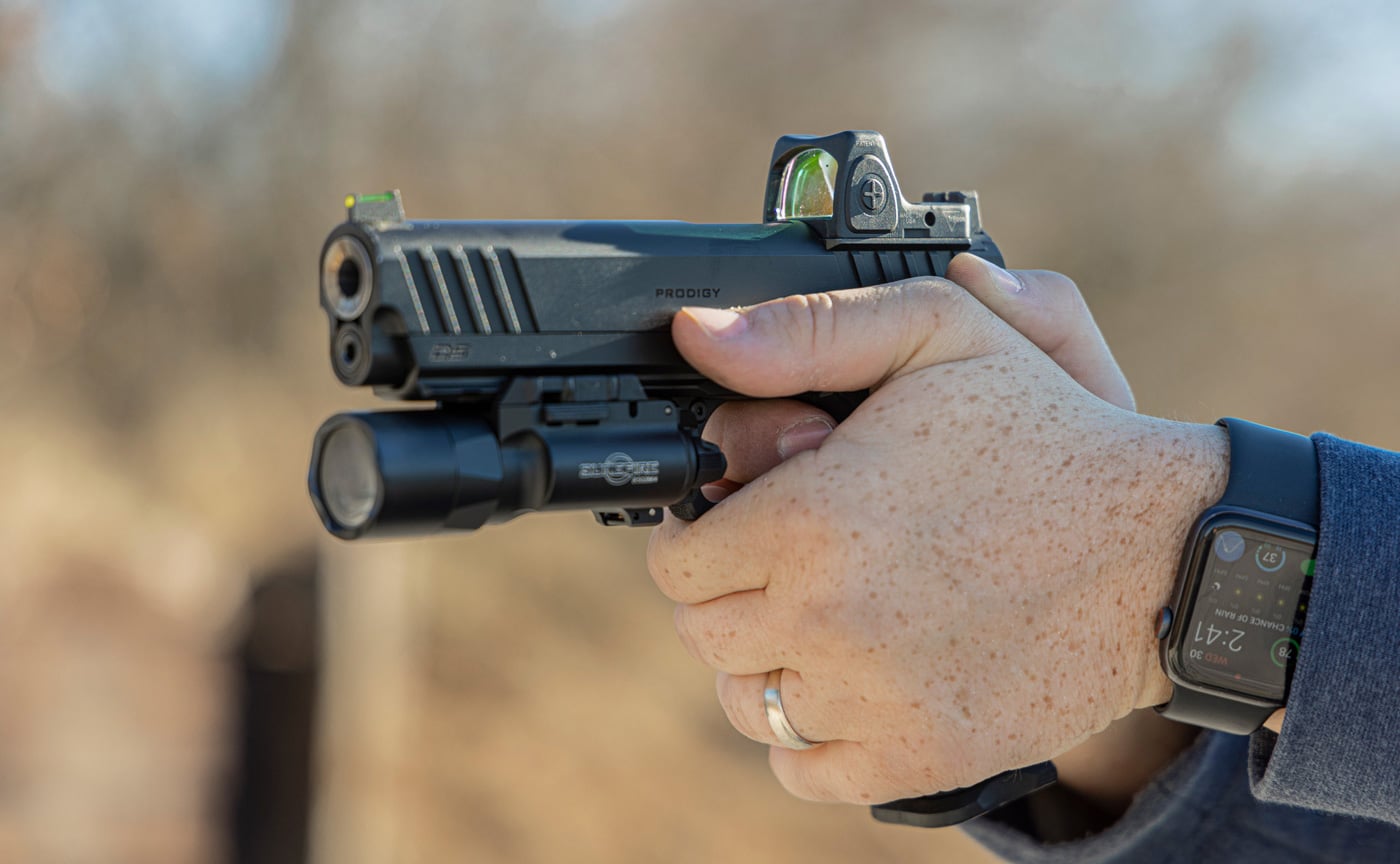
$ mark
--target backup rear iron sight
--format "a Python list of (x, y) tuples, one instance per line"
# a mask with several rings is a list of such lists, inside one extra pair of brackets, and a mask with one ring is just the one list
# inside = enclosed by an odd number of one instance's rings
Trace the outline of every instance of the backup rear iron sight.
[[(399, 192), (348, 197), (348, 219), (332, 231), (321, 252), (320, 300), (328, 319), (332, 369), (347, 386), (372, 386), (383, 398), (437, 404), (433, 410), (349, 413), (329, 418), (315, 437), (309, 482), (312, 498), (327, 530), (344, 539), (469, 530), (541, 509), (588, 509), (605, 525), (656, 525), (666, 509), (691, 519), (709, 507), (697, 488), (723, 475), (724, 457), (700, 437), (704, 422), (719, 404), (739, 397), (696, 373), (678, 355), (669, 337), (669, 321), (682, 305), (744, 306), (789, 294), (843, 289), (944, 272), (952, 256), (966, 250), (1001, 264), (1001, 254), (982, 228), (977, 197), (973, 192), (937, 193), (910, 204), (901, 193), (883, 138), (875, 132), (845, 132), (825, 137), (783, 136), (769, 162), (761, 223), (697, 224), (675, 221), (407, 221)], [(843, 418), (865, 394), (810, 394), (808, 398)]]

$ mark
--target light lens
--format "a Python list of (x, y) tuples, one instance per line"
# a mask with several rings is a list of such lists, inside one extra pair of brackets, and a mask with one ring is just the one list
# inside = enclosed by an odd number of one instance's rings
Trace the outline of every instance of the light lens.
[(777, 218), (781, 220), (812, 218), (830, 218), (833, 213), (833, 190), (838, 164), (828, 152), (814, 147), (799, 152), (790, 159), (784, 170), (779, 198)]
[(335, 522), (347, 529), (357, 529), (367, 523), (379, 505), (383, 490), (375, 444), (370, 434), (361, 423), (347, 422), (332, 431), (326, 439), (321, 454), (318, 476), (322, 499), (328, 512)]

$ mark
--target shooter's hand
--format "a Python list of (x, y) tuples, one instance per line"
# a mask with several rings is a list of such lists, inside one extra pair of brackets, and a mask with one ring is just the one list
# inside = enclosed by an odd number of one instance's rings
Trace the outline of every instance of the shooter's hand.
[[(927, 278), (868, 289), (780, 300), (734, 314), (698, 309), (678, 316), (673, 333), (687, 359), (720, 382), (757, 397), (877, 387), (869, 400), (825, 439), (822, 422), (792, 425), (814, 413), (793, 403), (762, 403), (762, 423), (717, 415), (715, 431), (735, 467), (728, 488), (758, 477), (693, 525), (671, 520), (653, 535), (652, 575), (679, 602), (678, 629), (693, 653), (721, 671), (721, 699), (735, 727), (759, 741), (776, 742), (763, 715), (763, 673), (780, 667), (786, 712), (802, 736), (831, 743), (806, 752), (773, 749), (773, 767), (788, 789), (806, 797), (871, 803), (967, 785), (999, 771), (1055, 756), (1132, 709), (1164, 700), (1167, 684), (1157, 667), (1151, 620), (1168, 593), (1185, 528), (1223, 484), (1224, 442), (1214, 430), (1141, 418), (1094, 397), (1063, 373), (1056, 361), (1106, 396), (1127, 405), (1131, 398), (1087, 314), (1056, 313), (1054, 302), (1081, 303), (1071, 285), (1043, 275), (1023, 277), (1024, 292), (1044, 291), (1045, 326), (1037, 331), (1036, 313), (1008, 314), (1007, 276), (964, 257), (949, 272), (969, 288)], [(1055, 355), (1053, 360), (992, 312), (1000, 313)]]

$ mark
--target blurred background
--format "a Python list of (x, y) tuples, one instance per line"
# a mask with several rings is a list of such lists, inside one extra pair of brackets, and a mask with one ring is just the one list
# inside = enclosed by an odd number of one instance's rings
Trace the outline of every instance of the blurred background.
[(0, 767), (0, 860), (32, 862), (781, 862), (986, 861), (960, 834), (876, 826), (862, 808), (808, 805), (787, 797), (768, 774), (764, 751), (728, 728), (707, 673), (684, 654), (644, 566), (645, 531), (596, 529), (588, 514), (537, 517), (468, 537), (393, 544), (342, 545), (324, 537), (304, 491), (310, 436), (325, 414), (374, 402), (334, 381), (316, 292), (318, 251), (348, 192), (402, 188), (410, 218), (598, 217), (755, 221), (772, 142), (780, 133), (882, 130), (905, 191), (979, 188), (987, 226), (1013, 265), (1061, 269), (1079, 281), (1147, 412), (1205, 422), (1227, 413), (1400, 449), (1400, 284), (1393, 258), (1400, 234), (1400, 11), (1386, 2), (915, 2), (596, 0), (469, 2), (334, 0), (0, 0)]

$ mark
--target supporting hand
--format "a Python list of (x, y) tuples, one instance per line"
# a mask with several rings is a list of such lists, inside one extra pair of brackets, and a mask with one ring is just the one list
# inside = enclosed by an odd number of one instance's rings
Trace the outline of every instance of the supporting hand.
[(1140, 418), (1088, 393), (1060, 368), (1127, 408), (1132, 398), (1071, 283), (1051, 274), (1008, 275), (960, 257), (949, 275), (967, 287), (933, 279), (777, 301), (732, 314), (696, 309), (676, 318), (676, 343), (696, 367), (741, 392), (768, 397), (875, 386), (871, 399), (828, 435), (830, 420), (798, 402), (763, 402), (715, 415), (711, 431), (731, 459), (731, 473), (711, 497), (740, 489), (694, 525), (671, 521), (655, 533), (651, 554), (653, 576), (678, 601), (677, 626), (692, 653), (720, 670), (721, 701), (736, 727), (757, 740), (774, 743), (763, 714), (763, 672), (784, 667), (783, 700), (798, 732), (829, 744), (804, 753), (773, 748), (773, 767), (788, 788), (805, 797), (871, 802), (964, 786), (1004, 769), (1058, 755), (1129, 711), (1165, 699), (1166, 683), (1157, 666), (1150, 618), (1168, 593), (1185, 528), (1223, 484), (1224, 442), (1213, 429)]

